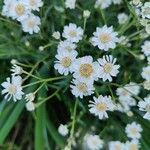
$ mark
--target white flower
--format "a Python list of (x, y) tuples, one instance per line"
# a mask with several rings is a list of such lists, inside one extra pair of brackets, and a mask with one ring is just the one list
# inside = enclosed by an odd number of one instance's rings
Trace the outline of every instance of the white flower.
[(40, 31), (39, 24), (40, 26), (41, 22), (39, 17), (34, 15), (35, 14), (30, 14), (27, 18), (21, 21), (22, 27), (24, 32), (29, 32), (27, 33), (33, 34), (34, 32), (37, 33)]
[(84, 10), (83, 15), (83, 17), (87, 19), (88, 18), (90, 17), (91, 12), (88, 10)]
[(39, 11), (39, 8), (43, 6), (43, 1), (41, 0), (28, 0), (29, 6), (30, 9), (33, 10)]
[(86, 56), (76, 59), (74, 63), (73, 64), (72, 68), (72, 72), (74, 72), (73, 77), (77, 79), (86, 80), (88, 81), (89, 80), (91, 81), (98, 80), (99, 75), (100, 71), (99, 69), (100, 67), (98, 63), (99, 62), (93, 62), (93, 58), (90, 56)]
[(110, 142), (109, 143), (109, 150), (124, 150), (125, 145), (124, 144), (124, 143), (119, 142), (121, 141), (112, 141)]
[(15, 64), (14, 64), (11, 69), (11, 71), (14, 73), (11, 75), (19, 75), (23, 73), (23, 68)]
[(94, 101), (90, 101), (89, 107), (90, 107), (89, 111), (96, 116), (99, 116), (97, 117), (101, 120), (107, 118), (108, 118), (107, 110), (108, 111), (113, 111), (115, 107), (110, 96), (104, 96), (104, 98), (101, 94), (98, 98), (94, 97), (93, 96)]
[(58, 31), (54, 32), (53, 31), (52, 37), (53, 37), (58, 40), (60, 39), (60, 32)]
[(150, 41), (146, 40), (148, 41), (145, 41), (143, 45), (141, 46), (142, 50), (142, 52), (143, 52), (145, 56), (149, 56), (150, 54)]
[(127, 124), (126, 129), (125, 127), (125, 131), (128, 137), (132, 139), (136, 139), (134, 140), (139, 139), (141, 138), (141, 133), (143, 129), (142, 129), (141, 125), (136, 123), (137, 122), (132, 122), (131, 124)]
[(16, 20), (21, 21), (28, 17), (28, 16), (31, 12), (30, 8), (29, 10), (28, 0), (18, 0), (20, 1), (16, 0), (12, 0), (12, 1), (11, 5), (9, 9), (11, 9), (9, 11), (10, 17), (14, 18), (12, 19), (18, 19)]
[(111, 5), (112, 1), (113, 0), (97, 0), (95, 4), (95, 8), (101, 7), (103, 9), (107, 8)]
[(15, 59), (12, 59), (11, 62), (12, 65), (14, 65), (18, 63), (19, 62)]
[(141, 7), (142, 11), (142, 16), (143, 18), (147, 18), (150, 19), (150, 2), (146, 2), (145, 1), (144, 6)]
[(99, 150), (103, 148), (103, 140), (100, 139), (98, 135), (94, 135), (88, 134), (84, 137), (85, 146), (86, 146), (88, 150)]
[(123, 150), (139, 150), (140, 146), (138, 141), (137, 140), (133, 140), (129, 142), (128, 140), (125, 144), (125, 149)]
[(139, 101), (138, 105), (140, 110), (143, 111), (145, 111), (146, 112), (144, 116), (142, 117), (149, 120), (150, 120), (150, 97), (146, 97), (145, 99), (144, 97), (144, 101)]
[(121, 4), (122, 2), (122, 0), (113, 0), (111, 1), (115, 4)]
[(137, 7), (141, 7), (142, 6), (142, 2), (139, 0), (132, 0), (131, 4)]
[(146, 66), (148, 67), (144, 67), (142, 70), (141, 77), (142, 75), (143, 79), (145, 79), (149, 81), (150, 81), (150, 66)]
[(93, 85), (93, 82), (89, 81), (79, 80), (81, 79), (77, 79), (73, 80), (72, 84), (74, 85), (70, 85), (72, 94), (76, 96), (77, 97), (83, 98), (83, 96), (87, 96), (93, 94), (95, 89)]
[(2, 15), (5, 16), (10, 17), (11, 14), (10, 13), (11, 7), (13, 7), (12, 2), (12, 0), (4, 0), (4, 4), (2, 10)]
[(148, 32), (146, 33), (150, 35), (150, 23), (145, 26), (145, 31)]
[(91, 38), (91, 42), (94, 46), (98, 46), (98, 48), (102, 50), (107, 51), (111, 48), (114, 49), (116, 47), (116, 43), (119, 41), (118, 36), (117, 38), (118, 33), (113, 31), (113, 27), (111, 26), (112, 27), (107, 27), (106, 25), (101, 28), (97, 27), (96, 30), (97, 31), (93, 33), (94, 37)]
[(103, 58), (99, 58), (98, 61), (100, 65), (100, 73), (99, 77), (103, 79), (103, 81), (110, 80), (108, 81), (112, 81), (112, 75), (113, 77), (118, 76), (116, 75), (120, 72), (118, 70), (120, 66), (119, 65), (115, 65), (116, 61), (116, 57), (114, 60), (112, 55), (105, 55), (107, 56), (103, 56)]
[(129, 20), (129, 16), (128, 15), (124, 13), (119, 13), (121, 14), (117, 14), (119, 15), (117, 16), (119, 24), (123, 24), (127, 22)]
[(62, 136), (66, 136), (67, 135), (69, 131), (67, 127), (67, 125), (60, 124), (59, 128), (58, 126), (58, 131)]
[(27, 111), (34, 111), (35, 109), (35, 104), (31, 101), (29, 101), (25, 104)]
[(143, 89), (150, 90), (150, 81), (144, 81), (143, 85), (144, 87), (145, 88)]
[(4, 89), (2, 90), (2, 94), (5, 94), (5, 97), (3, 97), (9, 101), (12, 97), (13, 99), (13, 101), (16, 102), (17, 100), (21, 100), (22, 99), (22, 95), (24, 94), (22, 91), (22, 85), (21, 87), (22, 82), (22, 78), (19, 76), (12, 76), (10, 80), (10, 78), (5, 79), (7, 80), (1, 84)]
[(76, 51), (66, 52), (68, 51), (59, 51), (57, 55), (55, 57), (59, 60), (55, 61), (55, 63), (54, 68), (61, 74), (68, 75), (70, 71), (71, 73), (72, 71), (72, 66), (74, 61), (75, 61), (78, 54)]
[(66, 0), (65, 3), (66, 8), (73, 9), (75, 9), (76, 0)]
[(131, 82), (125, 86), (127, 90), (131, 92), (133, 96), (134, 93), (134, 95), (138, 95), (140, 91), (140, 87), (141, 86), (137, 85), (137, 83)]
[(77, 45), (69, 41), (65, 40), (66, 41), (61, 41), (58, 46), (57, 51), (57, 52), (62, 51), (66, 51), (70, 52), (75, 50), (77, 46), (75, 46)]
[(64, 28), (62, 36), (68, 40), (69, 41), (77, 43), (82, 39), (83, 35), (83, 29), (81, 27), (77, 27), (77, 25), (72, 23), (71, 22), (68, 26), (64, 26)]
[(27, 93), (25, 97), (26, 101), (34, 101), (35, 97), (35, 94), (33, 93), (29, 93), (28, 95)]
[(39, 51), (43, 51), (44, 50), (44, 46), (39, 46), (38, 50), (39, 48)]

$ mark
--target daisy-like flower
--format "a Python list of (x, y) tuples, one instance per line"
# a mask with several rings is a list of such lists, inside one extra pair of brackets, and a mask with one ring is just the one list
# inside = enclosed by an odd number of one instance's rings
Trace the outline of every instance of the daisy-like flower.
[(115, 107), (110, 96), (104, 96), (104, 98), (101, 94), (98, 98), (94, 97), (93, 96), (94, 101), (90, 101), (90, 105), (89, 103), (90, 110), (89, 108), (90, 113), (91, 113), (96, 116), (99, 116), (97, 117), (101, 120), (107, 118), (108, 118), (107, 110), (108, 111), (113, 111)]
[(141, 133), (143, 130), (140, 124), (135, 123), (137, 122), (132, 122), (131, 124), (127, 124), (126, 129), (125, 127), (125, 131), (128, 137), (132, 139), (135, 139), (136, 140), (141, 138)]
[(139, 106), (139, 110), (146, 112), (143, 117), (144, 118), (150, 120), (150, 96), (149, 96), (145, 98), (144, 97), (144, 101), (139, 101), (138, 106)]
[(84, 145), (85, 143), (85, 147), (87, 147), (87, 149), (92, 150), (99, 150), (103, 148), (103, 143), (104, 143), (102, 139), (100, 139), (98, 135), (94, 135), (88, 134), (84, 137), (84, 143), (85, 141)]
[(123, 24), (127, 22), (129, 20), (129, 16), (128, 15), (124, 13), (119, 13), (121, 14), (117, 14), (119, 15), (117, 16), (119, 24)]
[(74, 79), (72, 83), (72, 85), (70, 85), (72, 94), (76, 96), (77, 97), (83, 98), (83, 96), (87, 96), (93, 94), (95, 89), (93, 85), (93, 82), (89, 81), (91, 80), (87, 81), (86, 81), (78, 79)]
[(43, 1), (41, 0), (28, 0), (29, 5), (30, 9), (36, 11), (34, 10), (39, 11), (39, 8), (43, 6)]
[(81, 27), (77, 27), (77, 25), (72, 23), (68, 24), (70, 25), (64, 27), (63, 34), (61, 35), (69, 41), (77, 43), (82, 39), (83, 35), (83, 29)]
[(2, 15), (5, 16), (10, 17), (10, 9), (12, 6), (12, 0), (4, 0), (4, 4), (2, 10)]
[(65, 3), (66, 8), (73, 9), (75, 9), (76, 0), (66, 0)]
[(144, 6), (141, 7), (142, 12), (142, 16), (143, 18), (147, 18), (150, 19), (150, 2), (146, 2), (145, 1)]
[(95, 4), (95, 8), (101, 7), (99, 8), (105, 9), (109, 7), (111, 5), (112, 1), (113, 0), (97, 0)]
[(20, 1), (16, 0), (12, 0), (11, 5), (9, 9), (11, 9), (9, 11), (10, 17), (14, 18), (12, 19), (18, 19), (16, 20), (21, 21), (28, 17), (28, 16), (31, 12), (31, 10), (29, 8), (28, 0), (18, 0)]
[(69, 41), (65, 40), (66, 41), (61, 41), (58, 46), (57, 50), (58, 52), (61, 51), (66, 51), (70, 52), (76, 50), (76, 46), (77, 48), (76, 44), (73, 43)]
[(23, 70), (23, 68), (15, 64), (14, 64), (11, 69), (12, 73), (13, 71), (12, 75), (18, 75), (22, 74)]
[(112, 27), (107, 27), (106, 25), (101, 28), (97, 27), (96, 30), (97, 31), (93, 33), (94, 37), (91, 38), (91, 42), (93, 45), (94, 46), (98, 46), (98, 48), (102, 50), (107, 51), (111, 48), (114, 49), (116, 47), (116, 43), (119, 42), (118, 36), (117, 38), (118, 33), (113, 31), (113, 27), (111, 26)]
[(150, 66), (146, 66), (148, 67), (143, 67), (142, 73), (141, 74), (142, 78), (148, 81), (150, 81)]
[(127, 141), (125, 144), (125, 149), (123, 150), (139, 150), (140, 146), (138, 141), (137, 140), (133, 140), (131, 141)]
[(142, 50), (142, 52), (143, 52), (145, 56), (150, 56), (150, 41), (145, 41), (143, 45), (141, 46)]
[(5, 97), (4, 98), (9, 101), (12, 97), (13, 99), (13, 101), (16, 102), (17, 100), (21, 100), (22, 96), (24, 93), (22, 91), (22, 85), (21, 87), (22, 82), (22, 78), (19, 76), (12, 76), (11, 78), (7, 78), (6, 81), (1, 84), (4, 89), (2, 90), (2, 94), (5, 94)]
[(21, 21), (22, 27), (24, 32), (27, 32), (31, 34), (36, 33), (38, 33), (40, 30), (39, 26), (41, 23), (40, 18), (39, 17), (34, 15), (35, 14), (31, 14), (29, 15), (28, 16), (28, 17)]
[(93, 62), (93, 58), (90, 56), (86, 56), (79, 58), (74, 61), (72, 68), (72, 72), (74, 72), (73, 77), (77, 79), (86, 80), (88, 81), (89, 80), (91, 81), (98, 80), (99, 75), (100, 71), (99, 70), (100, 66), (99, 66), (98, 62)]
[(55, 57), (57, 58), (57, 62), (56, 60), (55, 63), (54, 68), (61, 74), (68, 75), (70, 71), (71, 73), (72, 71), (72, 66), (74, 61), (75, 61), (78, 54), (76, 51), (70, 51), (72, 52), (64, 51), (59, 51), (59, 52)]
[(119, 141), (111, 141), (109, 144), (109, 150), (124, 150), (124, 146), (125, 147), (124, 143), (122, 143)]
[(59, 128), (58, 126), (58, 131), (62, 136), (66, 136), (67, 135), (69, 131), (67, 125), (60, 124)]
[(103, 79), (103, 81), (110, 80), (108, 81), (112, 81), (112, 75), (113, 77), (118, 76), (116, 75), (120, 72), (118, 70), (120, 66), (119, 65), (115, 65), (116, 61), (116, 58), (114, 58), (114, 60), (112, 55), (105, 55), (107, 56), (103, 56), (103, 58), (99, 58), (98, 61), (100, 65), (100, 73), (99, 77)]

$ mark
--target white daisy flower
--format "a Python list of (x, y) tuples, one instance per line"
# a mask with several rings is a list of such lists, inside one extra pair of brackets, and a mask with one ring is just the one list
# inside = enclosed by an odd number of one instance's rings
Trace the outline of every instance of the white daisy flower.
[(94, 81), (95, 79), (95, 81), (98, 80), (99, 75), (100, 71), (99, 69), (100, 67), (98, 63), (99, 62), (93, 62), (93, 58), (90, 56), (85, 56), (80, 58), (79, 58), (74, 61), (72, 68), (72, 72), (74, 72), (73, 77), (77, 79)]
[(93, 94), (95, 89), (93, 85), (93, 82), (89, 81), (91, 80), (87, 81), (82, 80), (78, 79), (74, 79), (76, 80), (73, 80), (72, 85), (70, 85), (72, 94), (76, 96), (77, 97), (83, 98), (83, 96), (87, 96)]
[(119, 15), (117, 16), (119, 24), (123, 24), (127, 22), (129, 20), (129, 16), (128, 15), (124, 13), (119, 13), (121, 14), (117, 14)]
[(15, 64), (14, 64), (11, 69), (12, 73), (13, 71), (12, 75), (19, 75), (23, 73), (23, 68)]
[(99, 8), (105, 9), (109, 7), (111, 5), (112, 1), (113, 0), (97, 0), (95, 4), (95, 8), (101, 7)]
[(150, 41), (147, 40), (147, 42), (146, 40), (142, 46), (141, 45), (142, 51), (143, 52), (145, 56), (150, 56)]
[(107, 51), (111, 48), (114, 49), (116, 47), (116, 43), (119, 42), (118, 36), (117, 38), (118, 33), (113, 31), (113, 27), (111, 26), (112, 27), (107, 27), (106, 25), (101, 28), (97, 27), (96, 30), (97, 31), (93, 33), (94, 37), (91, 38), (91, 42), (93, 45), (94, 46), (98, 46), (98, 48), (102, 50)]
[(29, 34), (38, 33), (40, 30), (39, 26), (41, 23), (40, 18), (39, 17), (34, 15), (35, 14), (30, 14), (27, 18), (21, 21), (22, 27), (24, 32), (28, 32)]
[(150, 66), (146, 66), (148, 67), (143, 67), (141, 75), (143, 79), (148, 80), (146, 81), (150, 81)]
[(71, 9), (75, 9), (76, 0), (66, 0), (65, 3), (65, 7)]
[(122, 144), (120, 141), (113, 141), (109, 142), (109, 150), (124, 150), (125, 146), (123, 142)]
[(62, 136), (66, 136), (69, 132), (67, 125), (60, 124), (59, 128), (58, 126), (58, 131)]
[(63, 51), (66, 51), (70, 52), (76, 50), (76, 46), (77, 48), (76, 44), (73, 43), (69, 41), (65, 40), (66, 41), (61, 41), (58, 46), (57, 51), (57, 52), (65, 50)]
[(43, 6), (43, 1), (41, 0), (28, 0), (29, 6), (30, 9), (36, 11), (34, 10), (39, 11), (39, 8)]
[(142, 16), (143, 18), (147, 18), (150, 19), (150, 2), (146, 2), (145, 1), (144, 6), (141, 7), (142, 12)]
[(76, 51), (66, 52), (68, 51), (59, 51), (59, 52), (55, 57), (59, 60), (55, 61), (55, 63), (54, 68), (61, 74), (68, 75), (70, 71), (71, 73), (72, 71), (72, 66), (74, 61), (75, 61), (78, 54)]
[(12, 0), (4, 0), (4, 4), (2, 8), (2, 15), (5, 16), (10, 17), (11, 16), (10, 13), (11, 7), (13, 7), (12, 2)]
[(83, 29), (81, 27), (77, 27), (77, 25), (72, 23), (68, 24), (70, 25), (64, 27), (63, 34), (61, 35), (69, 41), (77, 43), (81, 40), (82, 40), (83, 36)]
[(120, 0), (113, 0), (111, 1), (115, 4), (120, 4), (124, 1)]
[(136, 139), (134, 140), (139, 139), (141, 138), (141, 133), (143, 130), (140, 124), (135, 123), (137, 122), (132, 122), (131, 124), (127, 124), (126, 129), (125, 127), (125, 131), (128, 137), (132, 139)]
[(99, 117), (100, 120), (107, 118), (108, 118), (107, 110), (108, 111), (113, 111), (115, 109), (115, 105), (114, 105), (110, 96), (104, 96), (104, 98), (101, 94), (98, 98), (94, 97), (93, 96), (94, 101), (90, 101), (89, 107), (90, 107), (89, 111), (94, 115)]
[(144, 101), (139, 101), (138, 106), (139, 106), (139, 110), (144, 111), (146, 112), (143, 117), (144, 118), (150, 120), (150, 96), (149, 96), (145, 98), (144, 97)]
[(103, 81), (110, 80), (108, 81), (112, 81), (112, 75), (113, 77), (117, 76), (118, 72), (119, 73), (118, 69), (121, 67), (119, 65), (115, 65), (116, 61), (116, 58), (114, 58), (114, 60), (112, 55), (105, 55), (107, 56), (103, 56), (103, 58), (99, 58), (98, 61), (100, 65), (100, 73), (99, 77), (103, 79)]
[(103, 148), (103, 144), (104, 144), (103, 140), (100, 139), (98, 135), (94, 135), (88, 134), (86, 136), (85, 134), (84, 140), (85, 144), (84, 142), (85, 146), (85, 148), (86, 146), (88, 150), (99, 150)]
[(137, 140), (133, 140), (131, 141), (127, 141), (125, 144), (125, 149), (123, 150), (139, 150), (140, 146), (138, 141)]
[(31, 10), (29, 8), (28, 0), (18, 0), (20, 1), (16, 0), (12, 0), (11, 6), (9, 11), (10, 17), (14, 18), (12, 19), (18, 19), (16, 20), (21, 21), (28, 17), (28, 16), (31, 12)]
[(24, 94), (22, 91), (22, 85), (21, 87), (22, 82), (22, 78), (19, 76), (12, 76), (10, 80), (10, 78), (5, 79), (7, 80), (1, 84), (4, 89), (2, 90), (2, 94), (5, 94), (5, 97), (4, 98), (9, 101), (12, 97), (13, 99), (13, 101), (16, 102), (17, 100), (21, 100), (22, 99), (22, 95)]

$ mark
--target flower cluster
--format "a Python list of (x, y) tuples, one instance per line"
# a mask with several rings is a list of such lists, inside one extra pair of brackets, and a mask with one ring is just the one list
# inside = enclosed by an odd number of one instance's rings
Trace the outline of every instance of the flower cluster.
[(41, 24), (40, 17), (33, 14), (33, 11), (39, 11), (39, 8), (42, 7), (43, 3), (42, 0), (4, 0), (4, 4), (3, 8), (2, 13), (4, 16), (10, 17), (14, 20), (16, 20), (20, 22), (22, 26), (22, 30), (25, 32), (28, 32), (29, 34), (38, 33), (40, 30), (39, 25)]

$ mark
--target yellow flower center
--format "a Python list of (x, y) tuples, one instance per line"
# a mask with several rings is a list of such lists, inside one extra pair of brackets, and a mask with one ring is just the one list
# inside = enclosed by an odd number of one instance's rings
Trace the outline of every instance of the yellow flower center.
[(22, 15), (24, 14), (25, 10), (25, 8), (23, 4), (19, 4), (15, 6), (15, 10), (17, 14), (21, 16)]
[(104, 70), (105, 73), (110, 73), (112, 70), (112, 64), (108, 63), (107, 63), (103, 66)]
[(28, 27), (33, 28), (35, 24), (33, 21), (34, 20), (29, 20), (28, 23)]
[(91, 76), (94, 70), (93, 71), (93, 66), (92, 65), (87, 63), (88, 64), (81, 64), (80, 69), (79, 68), (81, 76), (86, 77), (87, 78)]
[(121, 150), (121, 149), (120, 145), (116, 144), (118, 145), (115, 145), (114, 150)]
[(137, 128), (131, 128), (131, 130), (130, 130), (133, 135), (134, 133), (134, 135), (138, 133), (138, 132)]
[(67, 68), (71, 65), (72, 61), (69, 57), (65, 57), (61, 60), (61, 64), (66, 68)]
[(105, 102), (101, 102), (97, 104), (96, 105), (96, 109), (99, 111), (106, 111), (107, 109), (107, 104)]
[(79, 90), (80, 91), (85, 92), (87, 89), (87, 85), (85, 83), (81, 83), (77, 86)]
[(99, 38), (102, 43), (106, 43), (111, 41), (111, 35), (108, 33), (103, 33), (99, 35)]
[(138, 150), (137, 145), (133, 143), (131, 143), (129, 149), (130, 150)]
[(146, 107), (146, 111), (150, 112), (150, 104), (147, 104)]
[(16, 92), (16, 86), (13, 84), (11, 84), (8, 89), (9, 93), (11, 94), (15, 94)]
[(72, 37), (76, 37), (77, 36), (77, 32), (73, 30), (69, 32), (69, 35)]
[(32, 6), (36, 4), (36, 1), (34, 0), (30, 0), (30, 5)]

